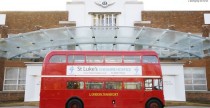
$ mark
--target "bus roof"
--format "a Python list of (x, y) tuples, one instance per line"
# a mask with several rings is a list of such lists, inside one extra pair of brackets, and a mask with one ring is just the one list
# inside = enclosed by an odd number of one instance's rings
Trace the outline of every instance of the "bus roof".
[(59, 55), (64, 54), (73, 54), (88, 55), (131, 55), (129, 54), (134, 55), (140, 55), (138, 54), (143, 55), (157, 55), (155, 56), (159, 55), (154, 51), (150, 50), (146, 50), (130, 51), (83, 51), (67, 50), (56, 50), (49, 52), (46, 56), (56, 55), (59, 54)]

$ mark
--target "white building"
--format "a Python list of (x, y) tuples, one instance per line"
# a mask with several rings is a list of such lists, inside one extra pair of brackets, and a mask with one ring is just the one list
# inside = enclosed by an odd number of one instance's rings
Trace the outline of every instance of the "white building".
[(72, 0), (72, 2), (68, 2), (67, 5), (67, 9), (69, 12), (69, 21), (76, 21), (76, 26), (122, 26), (134, 26), (134, 22), (136, 21), (140, 21), (141, 19), (141, 10), (143, 10), (143, 2), (142, 2), (138, 0), (87, 0)]

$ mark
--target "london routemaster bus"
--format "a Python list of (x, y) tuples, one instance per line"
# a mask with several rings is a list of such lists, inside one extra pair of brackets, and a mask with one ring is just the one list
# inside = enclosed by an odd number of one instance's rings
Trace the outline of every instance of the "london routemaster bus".
[(163, 108), (165, 104), (163, 92), (163, 88), (162, 75), (160, 64), (157, 53), (153, 51), (146, 51), (141, 51), (53, 51), (48, 54), (47, 55), (44, 60), (43, 65), (41, 80), (40, 103), (40, 108)]

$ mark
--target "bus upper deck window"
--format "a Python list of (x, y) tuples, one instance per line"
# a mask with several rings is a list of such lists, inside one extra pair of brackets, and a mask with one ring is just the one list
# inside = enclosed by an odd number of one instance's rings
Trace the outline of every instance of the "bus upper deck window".
[(105, 62), (108, 63), (122, 63), (122, 56), (106, 56), (105, 58)]
[(144, 56), (142, 57), (143, 63), (158, 63), (158, 60), (156, 56)]
[(74, 61), (74, 56), (73, 55), (69, 55), (68, 58), (68, 63), (73, 63)]
[(66, 61), (66, 56), (64, 55), (55, 55), (51, 57), (49, 61), (51, 63), (65, 63)]
[(86, 56), (86, 62), (89, 63), (103, 63), (103, 56)]
[(140, 56), (124, 56), (124, 63), (140, 63)]
[(74, 63), (84, 63), (85, 61), (85, 57), (82, 55), (74, 55)]

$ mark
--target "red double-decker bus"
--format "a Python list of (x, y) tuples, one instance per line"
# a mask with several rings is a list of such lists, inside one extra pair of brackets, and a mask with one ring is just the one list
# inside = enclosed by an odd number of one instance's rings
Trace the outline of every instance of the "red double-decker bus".
[(153, 51), (146, 51), (141, 51), (53, 51), (48, 54), (45, 58), (43, 65), (41, 83), (40, 104), (40, 108), (163, 108), (165, 104), (164, 103), (163, 88), (162, 75), (160, 63), (157, 54)]

